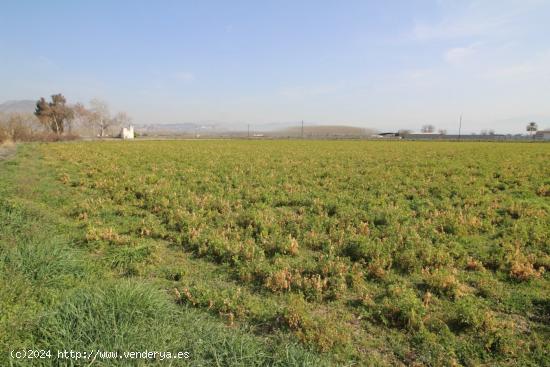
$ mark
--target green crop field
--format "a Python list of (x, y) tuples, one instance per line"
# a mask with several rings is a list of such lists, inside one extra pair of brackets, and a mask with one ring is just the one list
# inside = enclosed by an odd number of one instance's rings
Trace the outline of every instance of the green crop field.
[[(0, 365), (25, 365), (28, 361), (12, 359), (4, 352), (19, 348), (188, 351), (191, 358), (171, 365), (414, 365), (419, 366), (488, 365), (533, 366), (550, 365), (550, 144), (532, 143), (389, 142), (367, 141), (195, 141), (82, 142), (20, 145), (16, 156), (0, 163)], [(93, 365), (142, 364), (146, 362), (95, 360)], [(77, 361), (33, 360), (38, 365), (81, 364)]]

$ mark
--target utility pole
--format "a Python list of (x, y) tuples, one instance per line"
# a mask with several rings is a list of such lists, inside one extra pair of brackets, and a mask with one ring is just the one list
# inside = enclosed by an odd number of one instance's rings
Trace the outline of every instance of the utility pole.
[(462, 114), (460, 115), (459, 124), (459, 130), (458, 139), (460, 142), (461, 138), (461, 134), (462, 120)]
[(250, 138), (250, 124), (248, 124), (248, 128), (247, 137)]
[(301, 128), (301, 137), (303, 140), (304, 136), (304, 122), (302, 119)]

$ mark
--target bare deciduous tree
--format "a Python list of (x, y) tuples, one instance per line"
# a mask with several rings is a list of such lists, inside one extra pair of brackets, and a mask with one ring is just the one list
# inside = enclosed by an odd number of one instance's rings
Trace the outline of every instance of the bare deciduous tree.
[(32, 114), (22, 113), (12, 113), (8, 114), (0, 114), (0, 130), (2, 131), (3, 139), (0, 139), (1, 140), (23, 141), (30, 140), (40, 126), (40, 124), (36, 117)]
[(73, 123), (76, 130), (81, 133), (95, 135), (96, 126), (95, 125), (94, 116), (92, 112), (88, 109), (81, 103), (78, 103), (73, 106), (74, 116), (74, 121)]
[(113, 124), (113, 120), (111, 118), (109, 108), (106, 102), (96, 98), (90, 101), (90, 113), (89, 117), (91, 123), (97, 127), (99, 137), (105, 137), (108, 128)]
[(113, 120), (113, 124), (119, 127), (119, 128), (124, 127), (126, 127), (130, 125), (132, 121), (131, 117), (125, 112), (119, 112), (114, 116)]
[(129, 125), (132, 121), (129, 115), (125, 112), (119, 112), (113, 117), (111, 115), (109, 107), (107, 103), (99, 99), (94, 99), (90, 101), (90, 107), (86, 108), (83, 104), (78, 103), (73, 107), (75, 120), (75, 124), (83, 130), (91, 129), (94, 135), (100, 137), (106, 137), (109, 130), (116, 129), (120, 127)]

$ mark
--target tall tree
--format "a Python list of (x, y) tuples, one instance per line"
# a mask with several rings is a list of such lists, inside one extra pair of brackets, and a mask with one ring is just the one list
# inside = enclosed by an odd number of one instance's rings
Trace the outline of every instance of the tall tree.
[(536, 122), (531, 122), (527, 125), (526, 129), (529, 133), (531, 135), (534, 137), (534, 135), (537, 131), (538, 130), (538, 126)]
[(90, 107), (86, 108), (83, 104), (78, 103), (73, 106), (75, 122), (80, 129), (85, 131), (91, 129), (93, 135), (100, 137), (105, 137), (109, 128), (117, 128), (121, 126), (128, 126), (132, 120), (130, 116), (125, 112), (119, 112), (113, 117), (111, 114), (107, 103), (99, 99), (94, 99), (90, 101)]
[(109, 107), (108, 107), (107, 103), (99, 99), (92, 99), (90, 102), (90, 118), (92, 123), (97, 127), (99, 132), (98, 135), (100, 137), (105, 137), (107, 130), (114, 122), (110, 115)]
[(42, 96), (38, 102), (37, 100), (36, 108), (34, 113), (41, 123), (53, 132), (59, 136), (65, 131), (65, 127), (70, 125), (74, 114), (72, 109), (66, 105), (66, 98), (61, 94), (56, 94), (51, 96), (51, 102), (47, 102)]
[(82, 103), (77, 103), (73, 106), (74, 116), (74, 123), (76, 130), (82, 133), (83, 132), (86, 134), (90, 134), (94, 135), (95, 126), (92, 120), (92, 112), (85, 107)]

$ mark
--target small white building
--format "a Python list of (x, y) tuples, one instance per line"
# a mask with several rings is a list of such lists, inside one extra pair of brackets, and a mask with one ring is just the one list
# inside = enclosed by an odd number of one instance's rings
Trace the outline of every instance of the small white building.
[(535, 135), (536, 140), (537, 139), (546, 140), (550, 140), (550, 130), (545, 130), (541, 131), (537, 131)]
[(123, 139), (134, 139), (134, 128), (131, 124), (129, 127), (123, 127), (121, 131), (120, 136)]

